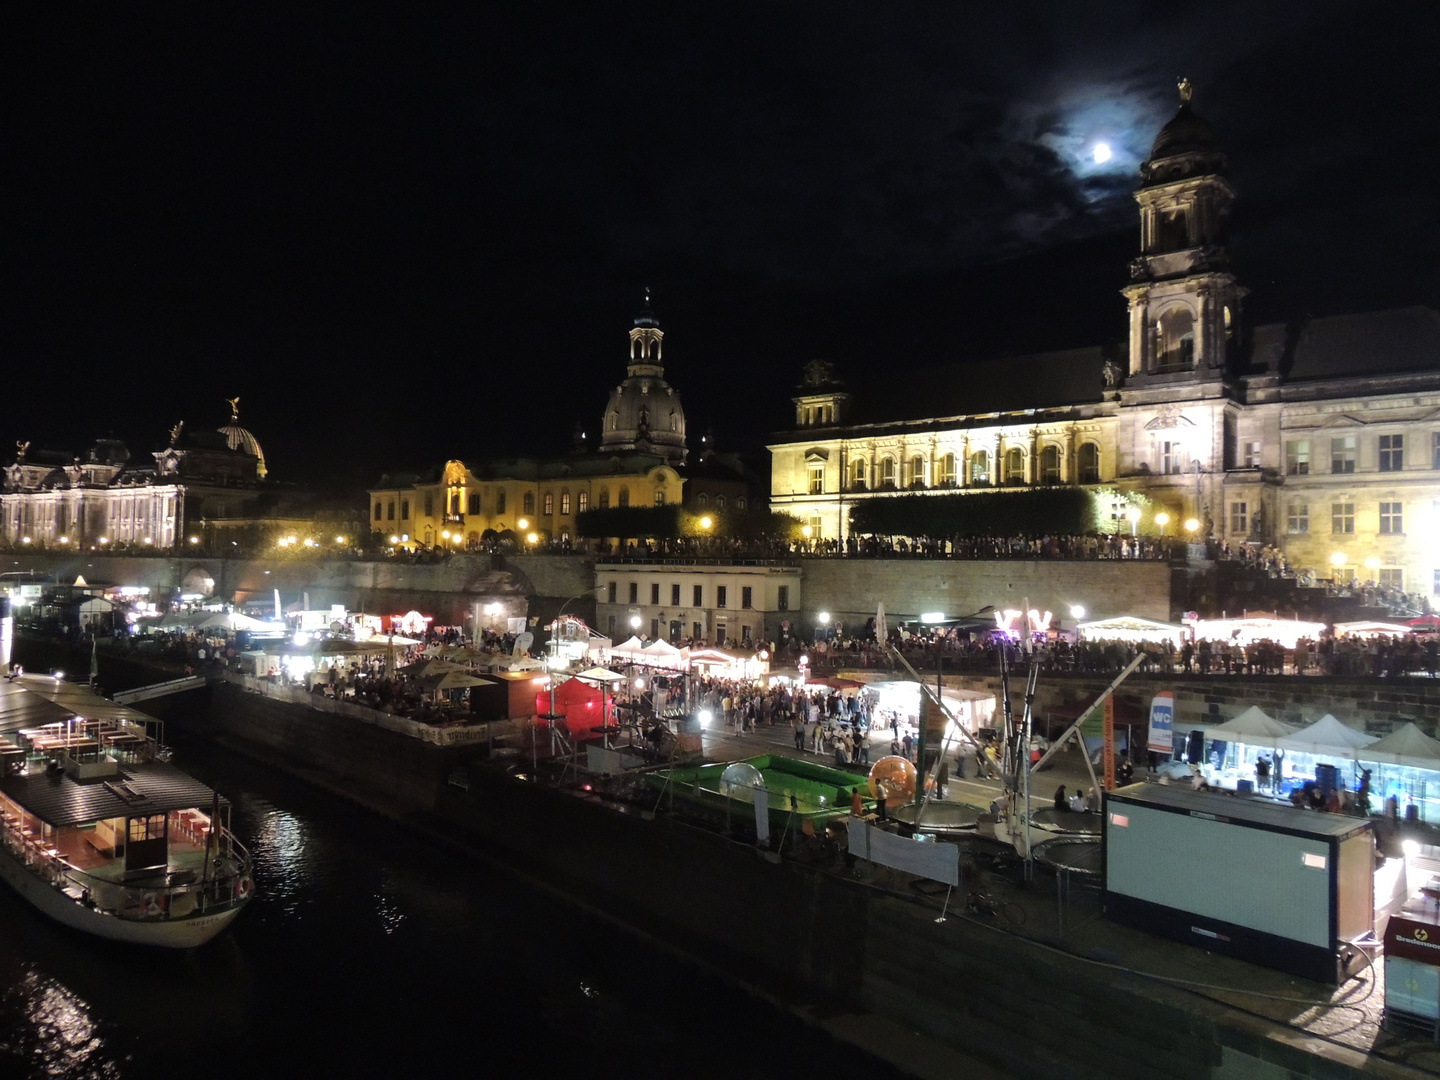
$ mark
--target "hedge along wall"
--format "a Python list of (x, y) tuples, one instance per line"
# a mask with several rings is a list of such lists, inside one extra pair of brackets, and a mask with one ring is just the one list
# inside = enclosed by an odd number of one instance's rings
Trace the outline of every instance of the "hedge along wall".
[(1071, 487), (1047, 488), (948, 494), (918, 494), (871, 498), (853, 504), (850, 516), (852, 533), (937, 539), (972, 536), (1071, 535), (1113, 531), (1112, 504), (1117, 499), (1143, 508), (1149, 501), (1135, 494), (1120, 495), (1112, 489), (1094, 491)]

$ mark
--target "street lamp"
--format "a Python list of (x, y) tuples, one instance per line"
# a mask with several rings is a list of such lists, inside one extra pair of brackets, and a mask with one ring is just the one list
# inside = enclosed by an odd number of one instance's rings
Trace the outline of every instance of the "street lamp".
[(1338, 581), (1340, 573), (1349, 560), (1345, 552), (1337, 551), (1330, 555), (1329, 561), (1333, 568), (1332, 581)]
[(1376, 579), (1378, 570), (1381, 564), (1381, 558), (1372, 555), (1364, 559), (1364, 566), (1372, 572), (1372, 585)]
[(1183, 526), (1187, 533), (1192, 536), (1200, 528), (1200, 521), (1196, 518), (1192, 517), (1185, 520)]
[(1160, 534), (1163, 538), (1165, 526), (1170, 522), (1170, 517), (1167, 513), (1162, 511), (1156, 514), (1154, 519), (1156, 524), (1160, 531)]
[(1140, 508), (1132, 505), (1125, 513), (1126, 519), (1130, 522), (1132, 531), (1132, 537), (1136, 535), (1137, 524), (1142, 515)]
[(1069, 610), (1071, 617), (1078, 621), (1084, 618), (1086, 611), (1082, 605), (1077, 604), (1071, 606)]

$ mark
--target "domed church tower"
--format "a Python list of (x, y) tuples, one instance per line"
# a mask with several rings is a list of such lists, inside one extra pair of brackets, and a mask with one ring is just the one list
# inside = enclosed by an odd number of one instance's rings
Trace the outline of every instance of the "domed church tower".
[(1179, 81), (1180, 108), (1155, 139), (1149, 159), (1141, 167), (1142, 186), (1135, 196), (1140, 207), (1142, 255), (1130, 264), (1132, 284), (1122, 291), (1130, 303), (1129, 386), (1224, 379), (1230, 342), (1238, 322), (1238, 306), (1245, 293), (1229, 272), (1228, 253), (1224, 245), (1228, 217), (1235, 193), (1223, 175), (1229, 163), (1211, 126), (1192, 110), (1190, 81)]
[(239, 396), (227, 400), (230, 405), (232, 413), (229, 424), (217, 430), (223, 436), (229, 449), (242, 451), (257, 458), (256, 472), (259, 480), (265, 479), (267, 472), (263, 451), (255, 436), (238, 422), (238, 412)]
[(644, 307), (630, 331), (630, 353), (626, 379), (612, 391), (603, 417), (601, 451), (636, 450), (657, 454), (675, 463), (683, 462), (687, 454), (685, 418), (678, 394), (663, 378), (662, 349), (663, 333), (650, 307), (650, 293), (647, 287)]

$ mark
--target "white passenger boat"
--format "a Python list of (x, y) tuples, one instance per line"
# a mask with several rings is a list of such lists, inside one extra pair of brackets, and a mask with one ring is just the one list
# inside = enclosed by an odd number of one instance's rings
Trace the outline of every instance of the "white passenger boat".
[(208, 787), (159, 758), (159, 721), (48, 676), (25, 675), (0, 682), (0, 877), (46, 915), (73, 928), (117, 941), (174, 948), (202, 945), (228, 926), (253, 895), (250, 857), (228, 828), (229, 807)]

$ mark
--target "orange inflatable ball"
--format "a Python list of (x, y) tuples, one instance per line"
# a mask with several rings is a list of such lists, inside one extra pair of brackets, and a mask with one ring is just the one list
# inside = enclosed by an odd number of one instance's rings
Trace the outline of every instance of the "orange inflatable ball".
[(872, 798), (884, 798), (889, 805), (897, 805), (914, 799), (917, 780), (917, 771), (915, 765), (903, 757), (896, 755), (889, 755), (875, 762), (868, 775), (868, 784)]

